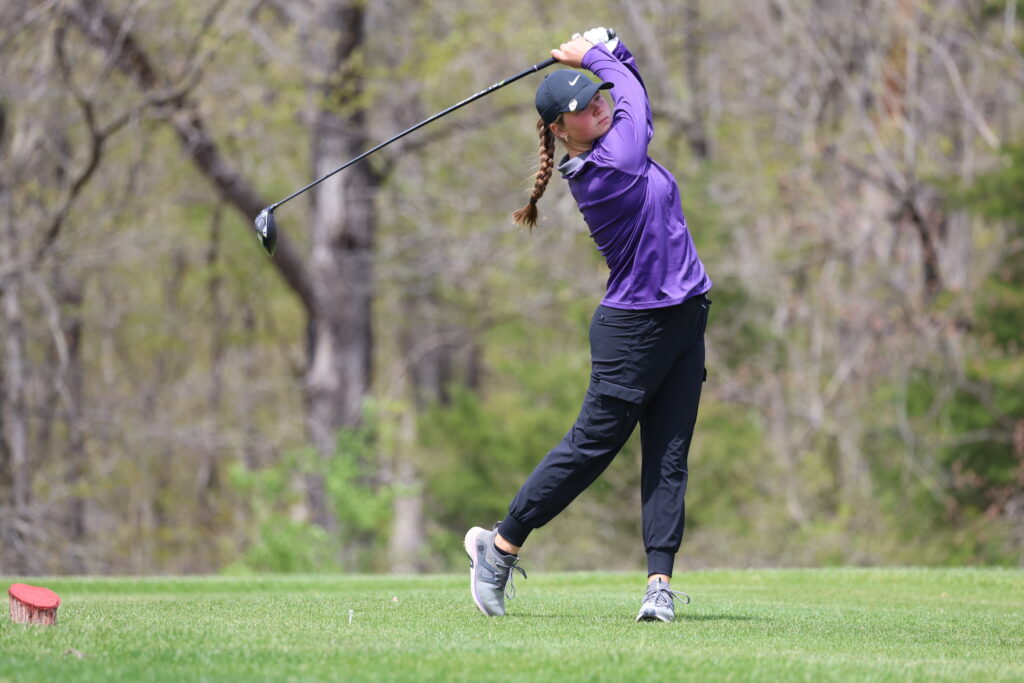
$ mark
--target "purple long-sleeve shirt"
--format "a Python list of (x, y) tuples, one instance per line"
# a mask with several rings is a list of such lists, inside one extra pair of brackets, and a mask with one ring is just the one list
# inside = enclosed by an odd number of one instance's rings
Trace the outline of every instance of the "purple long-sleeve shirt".
[(603, 45), (597, 45), (586, 53), (581, 64), (603, 80), (615, 84), (610, 93), (616, 105), (610, 130), (595, 141), (590, 153), (570, 159), (565, 157), (559, 167), (590, 230), (591, 235), (610, 268), (606, 294), (601, 303), (608, 307), (624, 309), (648, 309), (670, 306), (708, 291), (712, 284), (698, 255), (683, 214), (677, 182), (671, 173), (648, 156), (648, 144), (653, 135), (653, 119), (645, 88), (632, 55), (620, 40), (613, 53)]

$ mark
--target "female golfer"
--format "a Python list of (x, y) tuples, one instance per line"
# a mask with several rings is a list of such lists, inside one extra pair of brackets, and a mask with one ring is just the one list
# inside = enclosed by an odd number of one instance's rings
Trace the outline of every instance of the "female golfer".
[[(673, 620), (675, 595), (689, 597), (668, 588), (684, 527), (684, 497), (688, 479), (687, 459), (705, 372), (704, 337), (710, 302), (706, 295), (711, 285), (686, 225), (675, 178), (647, 155), (653, 129), (651, 108), (632, 54), (611, 32), (599, 27), (550, 52), (561, 64), (591, 70), (602, 82), (596, 83), (579, 70), (558, 70), (541, 82), (535, 100), (539, 115), (540, 167), (528, 205), (514, 215), (516, 223), (535, 226), (538, 202), (551, 175), (556, 137), (567, 152), (558, 166), (610, 271), (606, 293), (590, 323), (591, 377), (580, 414), (566, 436), (541, 460), (511, 503), (507, 516), (491, 531), (475, 526), (465, 536), (465, 548), (471, 559), (471, 591), (475, 604), (487, 616), (503, 616), (506, 585), (517, 566), (518, 553), (530, 533), (556, 516), (604, 471), (640, 422), (642, 446), (642, 525), (649, 580), (637, 621)], [(599, 91), (610, 89), (614, 111)]]

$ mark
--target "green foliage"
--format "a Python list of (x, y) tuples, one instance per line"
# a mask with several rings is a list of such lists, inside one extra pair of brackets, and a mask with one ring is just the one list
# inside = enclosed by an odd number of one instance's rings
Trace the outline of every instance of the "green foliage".
[[(448, 528), (457, 529), (504, 518), (508, 504), (529, 472), (561, 437), (573, 422), (588, 381), (589, 366), (584, 339), (578, 339), (578, 348), (526, 358), (510, 355), (495, 359), (498, 385), (481, 394), (462, 387), (454, 387), (450, 404), (431, 407), (420, 418), (421, 447), (429, 454), (429, 466), (425, 468), (426, 488), (435, 518)], [(440, 552), (457, 554), (459, 546), (450, 544), (448, 534), (441, 534), (434, 542)], [(514, 347), (515, 335), (506, 337)]]
[(954, 198), (964, 205), (981, 215), (991, 220), (1010, 220), (1024, 231), (1024, 145), (1008, 145), (1001, 152), (999, 165), (995, 170), (979, 175), (972, 184), (960, 191)]
[(978, 297), (977, 323), (976, 328), (984, 343), (994, 345), (1010, 356), (1018, 355), (1024, 346), (1024, 249), (1020, 242), (1024, 237), (1024, 145), (1006, 147), (1001, 153), (999, 166), (990, 172), (978, 176), (972, 184), (953, 193), (953, 201), (991, 221), (1001, 221), (1009, 226), (1007, 250), (991, 278), (985, 283)]
[(260, 525), (257, 534), (257, 539), (245, 552), (241, 561), (231, 564), (224, 570), (226, 574), (246, 574), (255, 572), (298, 573), (336, 571), (337, 541), (322, 528), (311, 523), (290, 519), (282, 514), (271, 513)]
[[(366, 427), (339, 429), (335, 452), (323, 457), (314, 448), (306, 446), (287, 451), (277, 462), (257, 470), (248, 470), (240, 463), (235, 463), (230, 472), (230, 480), (237, 493), (247, 504), (252, 517), (253, 537), (240, 562), (228, 568), (228, 573), (249, 571), (302, 572), (336, 571), (342, 568), (363, 568), (373, 557), (372, 539), (384, 536), (384, 528), (389, 520), (394, 492), (392, 487), (375, 483), (377, 443), (380, 434), (372, 414)], [(306, 518), (304, 503), (310, 485), (322, 486), (336, 518), (338, 531), (332, 534)]]
[(728, 405), (710, 400), (703, 400), (700, 409), (689, 466), (695, 483), (687, 492), (687, 533), (701, 534), (706, 527), (716, 534), (725, 534), (736, 537), (744, 536), (752, 519), (758, 515), (757, 507), (760, 492), (767, 470), (763, 455), (763, 436), (753, 416)]
[[(956, 505), (953, 512), (969, 526), (982, 527), (981, 522), (994, 520), (1009, 502), (1024, 495), (1024, 456), (1014, 434), (1024, 422), (1024, 316), (1024, 262), (1021, 241), (1024, 236), (1024, 145), (1012, 145), (1003, 148), (997, 168), (977, 177), (971, 185), (951, 190), (952, 202), (990, 220), (1006, 224), (1005, 246), (989, 245), (989, 249), (1000, 249), (998, 263), (992, 275), (980, 287), (970, 328), (973, 345), (963, 381), (959, 382), (954, 396), (944, 408), (941, 418), (956, 446), (945, 449), (943, 459), (951, 474)], [(991, 533), (979, 533), (974, 539), (992, 537)], [(991, 553), (978, 553), (983, 557), (991, 557)]]

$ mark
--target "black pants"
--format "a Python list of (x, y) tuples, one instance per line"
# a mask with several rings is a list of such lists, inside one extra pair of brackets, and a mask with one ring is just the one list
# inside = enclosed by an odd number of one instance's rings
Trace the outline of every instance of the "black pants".
[(685, 518), (684, 499), (688, 478), (687, 459), (705, 373), (704, 335), (711, 301), (701, 294), (673, 307), (633, 311), (598, 306), (591, 323), (590, 337), (592, 368), (591, 378), (578, 419), (560, 443), (545, 456), (520, 489), (500, 527), (501, 536), (520, 547), (534, 528), (539, 528), (556, 516), (603, 472), (640, 422), (642, 447), (642, 502), (643, 536), (648, 559), (648, 574), (661, 573), (671, 575), (675, 556), (682, 539)]

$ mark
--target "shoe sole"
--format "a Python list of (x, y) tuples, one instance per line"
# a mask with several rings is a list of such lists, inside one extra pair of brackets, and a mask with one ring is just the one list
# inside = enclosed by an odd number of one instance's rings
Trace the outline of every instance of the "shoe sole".
[(464, 548), (470, 559), (470, 583), (471, 593), (475, 604), (484, 616), (492, 616), (484, 607), (477, 592), (475, 579), (476, 549), (475, 545), (477, 537), (480, 533), (487, 533), (487, 530), (480, 527), (472, 527), (466, 534), (464, 538)]
[(667, 623), (673, 622), (673, 618), (666, 618), (659, 615), (653, 611), (647, 611), (638, 615), (635, 622), (648, 622), (661, 621)]

